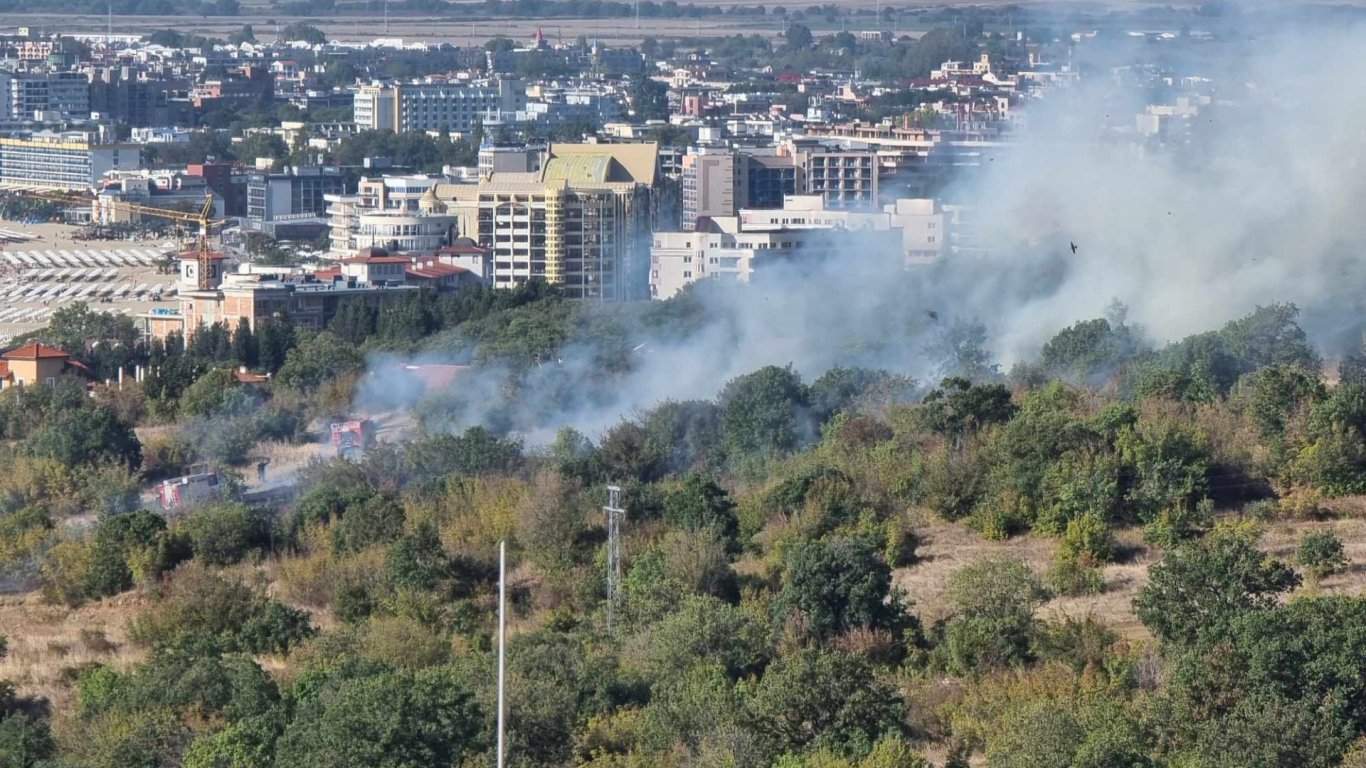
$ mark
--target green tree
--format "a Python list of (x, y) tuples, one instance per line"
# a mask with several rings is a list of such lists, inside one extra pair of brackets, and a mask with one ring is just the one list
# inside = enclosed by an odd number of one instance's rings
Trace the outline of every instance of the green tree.
[(803, 649), (774, 661), (755, 689), (749, 704), (752, 726), (775, 742), (778, 752), (817, 748), (826, 748), (837, 754), (853, 757), (865, 756), (882, 737), (902, 733), (904, 704), (894, 690), (876, 680), (866, 662), (856, 655), (812, 649)]
[(1132, 358), (1139, 348), (1139, 344), (1129, 328), (1121, 323), (1113, 326), (1106, 318), (1079, 322), (1061, 331), (1043, 346), (1041, 363), (1047, 373), (1076, 382), (1089, 382), (1114, 373)]
[(656, 120), (668, 120), (670, 113), (668, 95), (668, 86), (654, 80), (649, 77), (641, 76), (632, 89), (630, 102), (633, 113), (637, 120), (641, 121)]
[(804, 51), (812, 47), (813, 43), (813, 37), (811, 31), (806, 25), (798, 23), (793, 23), (787, 26), (784, 35), (786, 40), (785, 46), (788, 50), (795, 51)]
[(667, 490), (664, 499), (665, 518), (669, 523), (690, 531), (710, 530), (733, 546), (736, 542), (738, 524), (733, 505), (727, 493), (708, 477), (693, 473), (689, 473)]
[(1011, 400), (1010, 392), (1001, 384), (973, 384), (965, 378), (951, 377), (941, 381), (940, 386), (927, 394), (922, 401), (921, 414), (924, 424), (931, 430), (951, 437), (960, 444), (963, 438), (989, 425), (1008, 422), (1018, 410)]
[(827, 638), (857, 628), (888, 629), (898, 633), (914, 628), (914, 620), (907, 612), (899, 592), (893, 590), (890, 570), (875, 543), (861, 537), (849, 538), (832, 537), (794, 545), (784, 557), (783, 585), (773, 600), (774, 616), (780, 623), (799, 614), (814, 637)]
[[(343, 341), (330, 332), (324, 331), (308, 336), (289, 352), (276, 378), (282, 385), (299, 390), (315, 389), (324, 382), (341, 374), (360, 370), (363, 366), (363, 360), (358, 350), (352, 345)], [(263, 365), (266, 357), (263, 349)]]
[(297, 714), (279, 741), (276, 764), (313, 768), (424, 768), (437, 765), (455, 765), (484, 748), (480, 739), (482, 715), (459, 675), (449, 668), (436, 667), (410, 672), (388, 672), (332, 681), (299, 702)]
[(332, 548), (335, 553), (357, 552), (375, 544), (390, 544), (402, 535), (405, 516), (403, 506), (390, 496), (374, 495), (357, 504), (349, 505), (332, 532)]
[(1348, 563), (1341, 539), (1331, 530), (1309, 531), (1303, 535), (1297, 547), (1295, 558), (1297, 564), (1316, 580), (1345, 570)]
[(289, 156), (289, 149), (282, 138), (272, 133), (253, 133), (235, 145), (235, 153), (240, 161), (253, 165), (258, 158), (266, 158), (279, 161)]
[(857, 409), (862, 399), (876, 392), (882, 394), (884, 399), (883, 405), (889, 405), (905, 399), (914, 387), (913, 380), (883, 371), (860, 368), (834, 367), (812, 382), (809, 393), (809, 399), (819, 421), (823, 423), (838, 413)]
[(215, 368), (210, 370), (185, 389), (180, 398), (180, 410), (183, 415), (189, 417), (200, 417), (231, 416), (244, 414), (251, 409), (250, 398), (238, 383), (232, 370), (227, 368)]
[(166, 647), (185, 642), (203, 642), (221, 651), (242, 651), (256, 654), (282, 653), (314, 633), (306, 613), (289, 607), (266, 596), (263, 590), (206, 570), (196, 562), (180, 566), (168, 581), (153, 610), (140, 615), (129, 625), (129, 636), (135, 642), (148, 647)]
[(270, 551), (273, 535), (272, 520), (266, 511), (237, 502), (225, 502), (209, 505), (183, 520), (176, 528), (176, 532), (188, 539), (195, 557), (205, 564), (221, 566), (239, 562), (253, 550), (265, 552)]
[(808, 392), (798, 375), (789, 367), (768, 366), (753, 373), (738, 377), (728, 382), (717, 399), (722, 411), (722, 426), (727, 452), (732, 459), (747, 457), (769, 458), (792, 452), (811, 436), (812, 429), (807, 419)]
[(243, 317), (234, 332), (232, 341), (234, 357), (238, 364), (253, 369), (259, 362), (259, 349), (256, 337), (247, 318)]
[(717, 664), (733, 679), (760, 671), (767, 661), (767, 630), (761, 621), (750, 613), (710, 596), (691, 595), (643, 634), (648, 644), (645, 651), (646, 670), (653, 681), (682, 674), (694, 664), (704, 662)]
[(450, 561), (442, 546), (436, 527), (429, 521), (424, 520), (390, 547), (387, 554), (388, 568), (390, 579), (396, 587), (403, 589), (427, 590), (432, 588), (449, 573)]
[(378, 316), (376, 309), (363, 302), (348, 302), (341, 305), (329, 326), (330, 330), (340, 338), (351, 344), (360, 345), (376, 333)]
[(284, 27), (279, 34), (281, 40), (288, 41), (301, 41), (313, 45), (324, 45), (327, 41), (326, 35), (316, 27), (300, 22), (294, 22)]
[(35, 457), (52, 459), (69, 467), (86, 466), (102, 462), (111, 462), (132, 469), (140, 465), (142, 456), (140, 444), (131, 426), (122, 420), (109, 409), (94, 406), (65, 409), (48, 415), (39, 429), (33, 433), (25, 443), (26, 451)]
[(100, 521), (95, 531), (86, 590), (88, 597), (96, 598), (117, 594), (132, 587), (134, 573), (128, 561), (139, 556), (149, 566), (157, 570), (167, 564), (162, 561), (166, 551), (161, 544), (167, 525), (162, 517), (148, 510), (143, 509), (132, 512), (105, 516)]
[(1019, 664), (1029, 660), (1035, 628), (1034, 612), (1047, 595), (1044, 589), (1026, 564), (1017, 560), (981, 560), (958, 569), (951, 574), (948, 582), (949, 598), (955, 609), (954, 617), (938, 628), (941, 638), (936, 652), (942, 664), (957, 674), (969, 674), (994, 668)]
[(1187, 646), (1202, 638), (1218, 638), (1241, 615), (1273, 606), (1279, 595), (1296, 587), (1300, 580), (1287, 565), (1264, 554), (1256, 548), (1257, 534), (1251, 527), (1229, 527), (1218, 528), (1203, 539), (1191, 542), (1169, 552), (1163, 561), (1149, 568), (1149, 581), (1133, 601), (1138, 618), (1163, 642)]

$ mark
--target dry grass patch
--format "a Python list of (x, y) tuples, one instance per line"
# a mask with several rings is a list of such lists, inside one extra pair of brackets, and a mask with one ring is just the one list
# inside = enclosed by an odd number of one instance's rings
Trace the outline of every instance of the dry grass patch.
[(128, 643), (126, 630), (129, 619), (136, 615), (145, 601), (134, 593), (84, 605), (75, 609), (44, 603), (36, 593), (0, 598), (0, 632), (8, 636), (9, 654), (0, 661), (0, 679), (7, 679), (15, 684), (20, 695), (41, 697), (51, 700), (59, 711), (71, 707), (74, 692), (64, 677), (64, 671), (92, 662), (124, 670), (143, 658), (144, 652)]
[[(952, 609), (947, 603), (947, 579), (951, 572), (980, 559), (1018, 559), (1023, 561), (1041, 578), (1051, 565), (1058, 546), (1056, 539), (1033, 536), (1021, 536), (1002, 541), (988, 541), (962, 524), (929, 519), (916, 526), (916, 534), (920, 540), (916, 562), (910, 567), (897, 570), (894, 575), (895, 583), (906, 591), (915, 604), (915, 611), (926, 625), (947, 617)], [(1115, 535), (1121, 551), (1131, 555), (1122, 562), (1109, 564), (1102, 571), (1107, 591), (1099, 595), (1055, 598), (1040, 609), (1040, 616), (1046, 619), (1081, 618), (1089, 614), (1102, 620), (1122, 636), (1133, 639), (1147, 638), (1147, 633), (1133, 613), (1132, 600), (1146, 581), (1146, 568), (1160, 558), (1160, 554), (1143, 546), (1139, 532), (1135, 530), (1121, 530)]]

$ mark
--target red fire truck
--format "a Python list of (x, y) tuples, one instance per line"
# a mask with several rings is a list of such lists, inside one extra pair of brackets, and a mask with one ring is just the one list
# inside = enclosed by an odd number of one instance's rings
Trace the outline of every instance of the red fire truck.
[(163, 481), (158, 488), (158, 499), (162, 508), (166, 510), (177, 509), (210, 497), (219, 490), (219, 478), (217, 473), (211, 471), (193, 474)]
[(367, 419), (359, 419), (339, 422), (331, 424), (331, 439), (334, 450), (337, 456), (352, 461), (356, 461), (362, 458), (366, 449), (373, 445), (374, 439), (374, 427), (373, 422)]

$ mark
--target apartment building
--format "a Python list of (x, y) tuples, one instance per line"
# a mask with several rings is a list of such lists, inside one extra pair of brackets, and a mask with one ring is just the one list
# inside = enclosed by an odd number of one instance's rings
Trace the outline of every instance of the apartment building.
[(952, 238), (952, 216), (934, 199), (900, 199), (878, 210), (829, 209), (821, 195), (789, 196), (781, 209), (746, 209), (739, 212), (740, 226), (749, 231), (802, 230), (806, 229), (835, 230), (847, 232), (874, 231), (897, 231), (907, 265), (931, 263), (945, 253)]
[(358, 217), (357, 230), (348, 238), (360, 249), (379, 247), (395, 253), (432, 253), (451, 242), (451, 234), (457, 222), (456, 216), (421, 213), (412, 214), (389, 211), (361, 213)]
[(43, 132), (0, 138), (0, 186), (56, 190), (87, 190), (96, 186), (106, 172), (117, 170), (137, 170), (141, 163), (140, 147), (132, 144), (105, 144), (100, 142), (96, 134), (85, 132)]
[(168, 92), (187, 87), (185, 81), (154, 79), (143, 80), (133, 67), (104, 67), (93, 74), (89, 86), (89, 111), (102, 119), (127, 124), (136, 128), (147, 128), (189, 123), (190, 116), (184, 102), (171, 103)]
[(848, 147), (807, 139), (790, 139), (779, 146), (779, 153), (792, 158), (798, 170), (797, 179), (800, 194), (821, 196), (828, 208), (841, 209), (872, 208), (878, 205), (878, 158), (876, 152), (870, 149)]
[(243, 66), (229, 71), (228, 77), (207, 80), (193, 87), (190, 93), (190, 101), (196, 109), (201, 110), (218, 108), (247, 107), (270, 103), (274, 99), (275, 85), (274, 75), (267, 68), (256, 66)]
[(461, 233), (492, 253), (494, 287), (511, 287), (538, 278), (561, 286), (573, 298), (605, 301), (638, 299), (648, 296), (650, 236), (654, 198), (661, 183), (658, 144), (552, 144), (540, 172), (494, 174), (475, 185), (440, 185), (436, 191), (447, 212), (458, 216)]
[(463, 82), (436, 82), (362, 86), (353, 98), (353, 119), (361, 130), (391, 129), (397, 133), (447, 130), (454, 133), (469, 134), (488, 116), (524, 110), (527, 103), (525, 87), (521, 81), (506, 79), (485, 83)]
[(738, 198), (742, 201), (738, 207), (753, 208), (781, 208), (786, 198), (799, 193), (798, 169), (792, 157), (745, 152), (741, 158), (741, 170), (736, 179), (741, 188)]
[(90, 86), (87, 76), (78, 72), (0, 72), (0, 87), (4, 94), (7, 119), (20, 121), (86, 119), (90, 114)]
[(688, 285), (704, 279), (723, 279), (746, 283), (751, 281), (757, 259), (791, 255), (803, 246), (815, 230), (797, 231), (745, 231), (739, 218), (731, 216), (711, 218), (703, 224), (707, 231), (661, 232), (654, 233), (650, 256), (650, 296), (655, 299), (668, 299)]
[[(418, 221), (418, 214), (439, 213), (442, 209), (432, 192), (440, 180), (421, 175), (361, 179), (354, 194), (331, 193), (324, 196), (330, 234), (330, 253), (339, 256), (353, 253), (363, 248), (377, 245), (400, 251), (430, 250), (450, 242), (447, 236), (453, 222), (447, 221), (437, 225), (430, 221)], [(362, 217), (367, 217), (363, 227)]]
[(699, 217), (712, 218), (734, 216), (737, 209), (737, 192), (740, 186), (737, 182), (737, 166), (741, 163), (735, 152), (729, 148), (717, 149), (703, 147), (691, 149), (682, 159), (681, 192), (682, 230), (688, 233), (695, 230)]
[(737, 150), (727, 147), (693, 147), (681, 160), (681, 198), (682, 230), (694, 231), (700, 218), (735, 216), (741, 208), (782, 208), (786, 198), (799, 193), (801, 175), (793, 157), (768, 154), (749, 149)]
[(667, 299), (688, 285), (705, 280), (749, 283), (762, 278), (763, 271), (797, 259), (894, 257), (901, 243), (901, 232), (894, 228), (869, 228), (847, 231), (834, 227), (768, 228), (764, 222), (750, 228), (743, 217), (716, 217), (704, 221), (705, 231), (655, 233), (650, 254), (650, 294), (653, 299)]
[(255, 173), (248, 176), (246, 188), (247, 218), (257, 222), (265, 222), (292, 216), (322, 216), (328, 208), (326, 196), (330, 194), (342, 194), (345, 190), (345, 178), (337, 166), (307, 166), (303, 167), (284, 167), (280, 173)]

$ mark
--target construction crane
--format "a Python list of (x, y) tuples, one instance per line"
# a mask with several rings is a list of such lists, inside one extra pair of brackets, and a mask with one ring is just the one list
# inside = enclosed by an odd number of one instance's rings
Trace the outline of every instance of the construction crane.
[(92, 219), (97, 222), (101, 220), (101, 207), (142, 216), (149, 216), (189, 224), (197, 225), (198, 231), (195, 251), (197, 266), (197, 289), (202, 291), (211, 290), (215, 287), (212, 280), (214, 256), (210, 249), (209, 240), (212, 227), (223, 222), (212, 218), (214, 199), (212, 194), (207, 194), (203, 205), (197, 213), (181, 211), (118, 200), (102, 201), (96, 196), (92, 197), (65, 195), (37, 189), (19, 188), (9, 190), (21, 196), (53, 202), (92, 205)]

